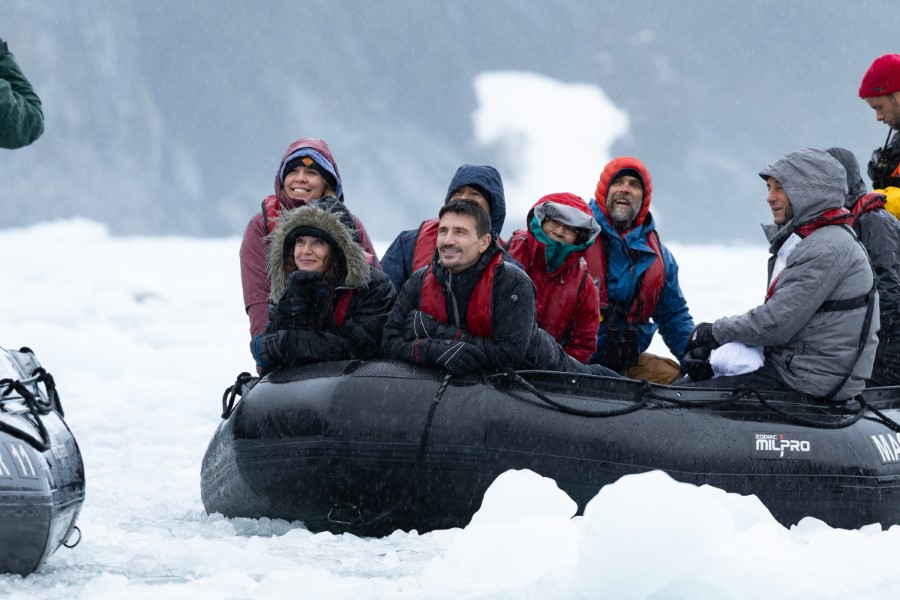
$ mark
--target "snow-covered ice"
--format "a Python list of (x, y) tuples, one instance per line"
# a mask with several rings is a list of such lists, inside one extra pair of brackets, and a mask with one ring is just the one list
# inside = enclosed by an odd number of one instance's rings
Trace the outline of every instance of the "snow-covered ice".
[[(835, 530), (811, 518), (789, 529), (778, 524), (758, 500), (676, 482), (660, 472), (631, 476), (601, 490), (581, 517), (555, 482), (526, 471), (505, 472), (490, 489), (469, 527), (421, 534), (397, 532), (380, 540), (309, 532), (299, 523), (228, 518), (205, 514), (199, 495), (200, 461), (220, 417), (222, 392), (239, 372), (252, 369), (238, 276), (238, 238), (210, 239), (111, 236), (102, 225), (73, 219), (0, 232), (5, 289), (0, 298), (0, 342), (7, 347), (31, 346), (57, 381), (69, 424), (83, 450), (88, 490), (79, 523), (84, 538), (75, 549), (59, 549), (40, 571), (26, 578), (0, 574), (0, 595), (18, 599), (225, 598), (813, 598), (897, 598), (900, 590), (896, 559), (900, 554), (900, 527)], [(682, 286), (697, 319), (708, 320), (745, 310), (762, 300), (767, 252), (764, 247), (672, 246), (681, 267)]]

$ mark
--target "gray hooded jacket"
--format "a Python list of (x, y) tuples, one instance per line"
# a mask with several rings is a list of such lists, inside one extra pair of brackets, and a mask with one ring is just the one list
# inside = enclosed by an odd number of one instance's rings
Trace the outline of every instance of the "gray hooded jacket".
[[(867, 307), (819, 312), (824, 302), (858, 298), (872, 290), (874, 278), (867, 254), (850, 227), (842, 224), (818, 228), (800, 241), (790, 253), (767, 302), (742, 315), (720, 319), (713, 324), (713, 334), (719, 343), (737, 341), (752, 346), (765, 347), (766, 362), (774, 367), (787, 385), (801, 393), (824, 398), (849, 374), (849, 378), (834, 396), (835, 400), (847, 399), (862, 391), (871, 372), (878, 340), (879, 317), (876, 297), (870, 326), (863, 349), (858, 350)], [(759, 174), (765, 181), (771, 176), (782, 185), (790, 200), (795, 215), (783, 225), (762, 225), (770, 245), (769, 275), (771, 279), (778, 251), (799, 226), (808, 223), (826, 211), (843, 207), (847, 189), (845, 169), (832, 156), (821, 150), (803, 149), (784, 156)]]

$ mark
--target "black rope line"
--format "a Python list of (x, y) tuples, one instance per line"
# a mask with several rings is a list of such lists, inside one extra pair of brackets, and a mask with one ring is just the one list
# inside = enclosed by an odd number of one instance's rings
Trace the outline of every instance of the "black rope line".
[(221, 418), (226, 419), (230, 416), (233, 410), (237, 395), (242, 395), (242, 388), (254, 378), (249, 372), (243, 372), (238, 375), (234, 384), (230, 386), (224, 391), (222, 399), (222, 411)]
[(32, 376), (36, 376), (35, 381), (44, 384), (50, 407), (58, 412), (60, 416), (65, 416), (53, 376), (42, 367), (38, 367), (33, 371)]
[(18, 393), (23, 399), (32, 416), (41, 437), (40, 441), (34, 440), (29, 437), (25, 437), (25, 434), (17, 429), (0, 422), (0, 429), (5, 431), (18, 438), (33, 444), (36, 448), (42, 452), (48, 450), (50, 442), (49, 435), (41, 417), (42, 412), (34, 395), (21, 381), (5, 378), (0, 381), (0, 387), (6, 386), (6, 390), (1, 393), (4, 398), (14, 391)]
[(370, 527), (388, 519), (407, 497), (415, 482), (417, 482), (425, 461), (426, 452), (433, 420), (438, 406), (442, 399), (452, 377), (448, 372), (444, 377), (432, 400), (425, 422), (417, 453), (416, 463), (413, 471), (408, 478), (405, 486), (398, 498), (392, 505), (374, 517), (364, 518), (360, 512), (360, 517), (352, 524), (359, 526)]
[(635, 393), (632, 405), (620, 409), (602, 410), (592, 410), (573, 407), (552, 399), (524, 379), (514, 370), (510, 369), (506, 373), (508, 378), (547, 404), (565, 413), (580, 416), (595, 418), (601, 418), (619, 416), (631, 413), (641, 409), (652, 399), (652, 388), (647, 380), (643, 380), (641, 386)]
[(845, 418), (836, 418), (832, 420), (812, 419), (786, 411), (765, 397), (761, 391), (748, 386), (737, 387), (726, 397), (707, 400), (690, 400), (656, 393), (652, 385), (646, 380), (641, 380), (639, 390), (634, 394), (632, 406), (614, 410), (591, 410), (572, 407), (551, 398), (529, 383), (514, 370), (509, 370), (505, 374), (508, 378), (550, 406), (568, 414), (596, 418), (620, 416), (645, 408), (651, 400), (668, 403), (687, 408), (704, 408), (716, 405), (732, 404), (749, 399), (755, 400), (765, 408), (779, 415), (788, 423), (827, 430), (839, 429), (851, 426), (863, 418), (868, 411), (875, 415), (877, 420), (893, 431), (900, 433), (900, 424), (888, 417), (859, 395), (852, 399), (860, 406)]
[(858, 398), (862, 406), (870, 411), (879, 418), (877, 420), (893, 431), (900, 433), (900, 424), (885, 415), (865, 400), (861, 394)]

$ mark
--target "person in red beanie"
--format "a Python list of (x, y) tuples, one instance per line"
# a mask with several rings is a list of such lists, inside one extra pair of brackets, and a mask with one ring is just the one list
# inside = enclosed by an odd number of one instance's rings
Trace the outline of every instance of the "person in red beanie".
[(900, 54), (887, 54), (876, 59), (865, 73), (859, 88), (859, 95), (875, 112), (877, 120), (888, 125), (890, 129), (883, 147), (874, 151), (868, 166), (868, 174), (871, 179), (876, 192), (884, 193), (887, 198), (885, 208), (895, 216), (900, 217), (900, 134), (896, 130), (900, 129)]

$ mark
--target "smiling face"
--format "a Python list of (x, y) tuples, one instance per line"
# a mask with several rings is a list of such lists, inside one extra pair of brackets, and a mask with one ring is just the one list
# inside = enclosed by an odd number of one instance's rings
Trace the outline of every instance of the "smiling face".
[(633, 224), (641, 209), (644, 195), (641, 180), (635, 176), (623, 174), (613, 180), (608, 189), (606, 207), (611, 222), (617, 230), (622, 231), (629, 229)]
[(285, 196), (291, 199), (298, 200), (303, 204), (319, 199), (325, 196), (329, 188), (323, 176), (314, 168), (305, 166), (301, 164), (285, 175), (282, 188)]
[(900, 101), (897, 96), (900, 96), (900, 92), (891, 94), (864, 98), (867, 103), (875, 112), (877, 121), (882, 122), (895, 129), (900, 128)]
[(437, 247), (441, 264), (452, 273), (459, 273), (474, 265), (492, 241), (490, 233), (480, 236), (477, 233), (476, 219), (470, 215), (451, 212), (447, 212), (440, 217), (437, 241)]
[(768, 191), (767, 200), (773, 215), (773, 222), (777, 225), (782, 225), (793, 217), (793, 209), (787, 194), (781, 184), (777, 180), (772, 177), (768, 177), (767, 182), (767, 189)]
[(313, 271), (320, 273), (325, 273), (332, 254), (331, 246), (322, 239), (312, 236), (301, 236), (296, 239), (293, 255), (294, 262), (298, 270)]

